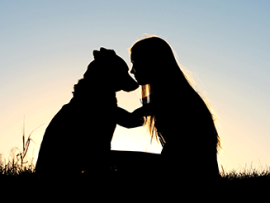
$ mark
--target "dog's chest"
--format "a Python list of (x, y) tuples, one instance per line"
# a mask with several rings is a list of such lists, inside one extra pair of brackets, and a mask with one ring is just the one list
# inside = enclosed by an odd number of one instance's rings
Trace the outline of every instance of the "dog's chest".
[[(87, 109), (87, 112), (91, 114), (93, 117), (98, 119), (99, 121), (101, 118), (102, 122), (107, 122), (111, 123), (115, 121), (117, 106), (117, 101), (116, 97), (106, 98), (95, 97), (95, 99), (88, 103), (87, 107), (85, 109)], [(83, 110), (85, 108), (82, 106), (81, 106)]]

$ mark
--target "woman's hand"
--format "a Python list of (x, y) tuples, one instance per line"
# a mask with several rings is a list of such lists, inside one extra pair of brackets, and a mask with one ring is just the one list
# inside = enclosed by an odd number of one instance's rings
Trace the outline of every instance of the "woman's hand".
[(142, 114), (141, 115), (141, 110), (137, 109), (131, 113), (119, 107), (117, 107), (116, 118), (117, 124), (118, 124), (124, 127), (128, 128), (132, 128), (139, 127), (143, 126), (144, 122), (144, 118)]
[(148, 104), (145, 105), (135, 110), (131, 113), (119, 107), (117, 107), (116, 118), (117, 116), (117, 124), (127, 128), (133, 128), (143, 126), (145, 121), (144, 118), (145, 117), (152, 114), (152, 105)]

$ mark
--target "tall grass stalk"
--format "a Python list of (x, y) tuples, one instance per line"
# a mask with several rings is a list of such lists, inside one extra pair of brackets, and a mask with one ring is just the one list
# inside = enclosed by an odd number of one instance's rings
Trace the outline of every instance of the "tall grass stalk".
[[(19, 159), (21, 162), (21, 168), (23, 165), (24, 164), (28, 162), (27, 160), (25, 163), (24, 159), (26, 156), (29, 148), (30, 142), (31, 141), (35, 143), (36, 144), (32, 138), (31, 137), (32, 133), (44, 124), (42, 124), (33, 130), (29, 135), (26, 141), (25, 140), (25, 120), (24, 118), (23, 127), (23, 134), (22, 138), (23, 144), (23, 151), (17, 154), (16, 156), (20, 158)], [(18, 149), (17, 147), (16, 149)]]

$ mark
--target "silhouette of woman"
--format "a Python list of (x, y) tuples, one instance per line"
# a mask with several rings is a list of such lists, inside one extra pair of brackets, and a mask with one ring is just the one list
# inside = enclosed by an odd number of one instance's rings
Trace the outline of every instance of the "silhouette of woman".
[[(167, 177), (166, 179), (176, 178), (180, 180), (196, 180), (200, 179), (215, 180), (219, 178), (219, 172), (217, 160), (217, 152), (220, 145), (219, 137), (215, 126), (213, 117), (207, 105), (196, 91), (195, 91), (178, 65), (170, 45), (164, 40), (158, 37), (151, 36), (138, 41), (130, 48), (131, 58), (133, 65), (131, 72), (142, 87), (142, 94), (143, 106), (130, 113), (122, 109), (119, 112), (118, 124), (127, 127), (138, 127), (127, 123), (131, 120), (144, 118), (149, 129), (152, 137), (156, 137), (159, 140), (163, 147), (161, 154), (163, 162), (163, 177)], [(146, 96), (147, 92), (151, 92), (149, 96)]]

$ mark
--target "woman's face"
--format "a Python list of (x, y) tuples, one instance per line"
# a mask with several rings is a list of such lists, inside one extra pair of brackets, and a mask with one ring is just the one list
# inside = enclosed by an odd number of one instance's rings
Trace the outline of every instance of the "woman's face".
[(132, 51), (131, 56), (131, 61), (133, 65), (132, 68), (131, 73), (134, 74), (135, 78), (140, 85), (145, 85), (150, 83), (151, 76), (150, 71), (150, 65), (149, 61), (151, 61), (144, 56), (142, 55), (134, 54)]

